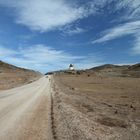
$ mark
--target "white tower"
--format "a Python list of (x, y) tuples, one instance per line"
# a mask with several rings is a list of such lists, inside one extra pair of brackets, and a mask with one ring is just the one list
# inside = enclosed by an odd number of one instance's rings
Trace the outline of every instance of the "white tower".
[(72, 64), (69, 65), (69, 70), (74, 70), (74, 65)]

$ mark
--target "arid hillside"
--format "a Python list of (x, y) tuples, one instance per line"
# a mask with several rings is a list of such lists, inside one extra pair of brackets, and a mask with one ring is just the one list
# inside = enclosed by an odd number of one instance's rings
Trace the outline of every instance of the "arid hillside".
[(0, 61), (0, 90), (10, 89), (11, 88), (21, 86), (21, 85), (29, 83), (38, 79), (42, 76), (42, 74), (38, 72), (34, 71), (21, 68), (14, 66), (4, 62)]
[(109, 76), (113, 76), (128, 77), (132, 77), (136, 78), (140, 77), (140, 63), (133, 65), (125, 65), (121, 66), (108, 64), (97, 67), (92, 68), (86, 71), (101, 73), (99, 74), (106, 76), (104, 75)]

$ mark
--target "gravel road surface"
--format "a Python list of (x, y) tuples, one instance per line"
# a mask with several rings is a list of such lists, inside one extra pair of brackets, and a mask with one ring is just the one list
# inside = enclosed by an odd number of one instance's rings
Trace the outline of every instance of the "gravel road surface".
[(51, 140), (53, 139), (51, 127), (51, 80), (50, 82), (51, 77), (44, 77), (40, 79), (39, 80), (27, 85), (20, 87), (8, 90), (2, 91), (0, 91), (0, 140)]

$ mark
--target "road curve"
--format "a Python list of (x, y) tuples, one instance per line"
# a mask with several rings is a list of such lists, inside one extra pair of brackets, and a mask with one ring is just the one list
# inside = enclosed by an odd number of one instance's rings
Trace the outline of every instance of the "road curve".
[(50, 108), (51, 110), (51, 87), (50, 80), (48, 80), (52, 77), (44, 77), (40, 79), (39, 80), (27, 85), (9, 90), (4, 91), (0, 91), (0, 140), (51, 140), (53, 139), (51, 129)]

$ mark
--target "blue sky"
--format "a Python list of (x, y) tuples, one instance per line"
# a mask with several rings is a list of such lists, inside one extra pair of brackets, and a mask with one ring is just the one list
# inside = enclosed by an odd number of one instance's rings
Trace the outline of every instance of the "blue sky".
[(81, 69), (88, 68), (107, 63), (116, 64), (131, 64), (140, 62), (140, 0), (66, 0), (0, 0), (0, 60), (22, 67), (44, 72), (62, 69), (66, 69), (70, 63), (74, 64), (76, 68)]

